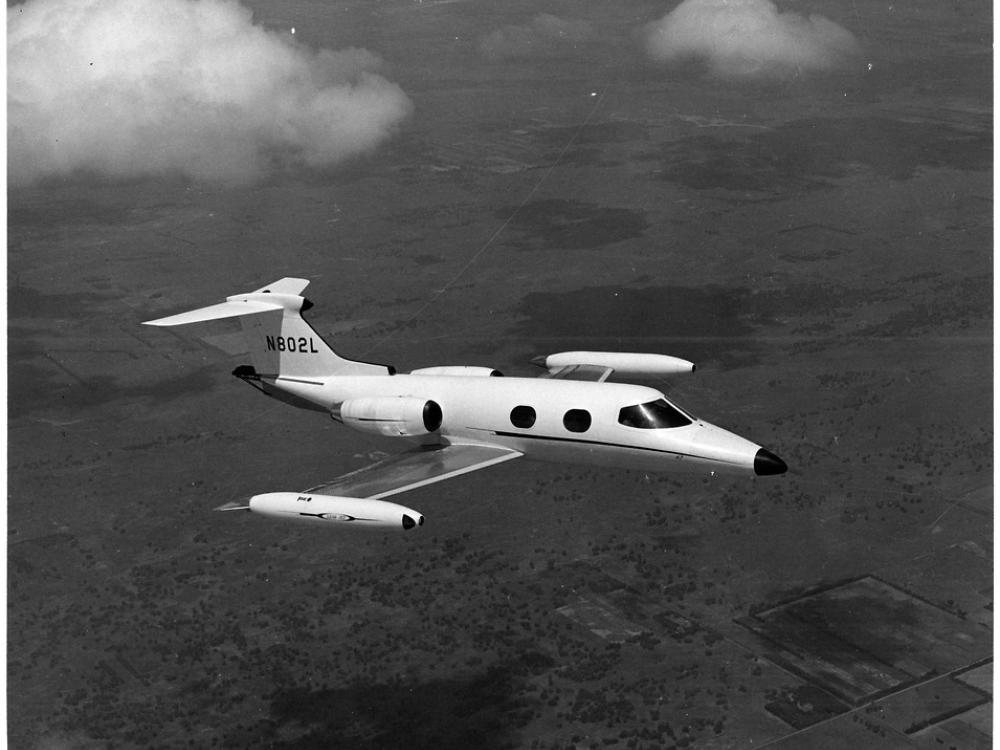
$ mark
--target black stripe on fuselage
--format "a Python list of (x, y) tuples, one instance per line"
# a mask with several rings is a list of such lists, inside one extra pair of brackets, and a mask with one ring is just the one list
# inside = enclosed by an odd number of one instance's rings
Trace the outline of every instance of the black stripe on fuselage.
[(648, 447), (574, 438), (494, 431), (493, 434), (499, 437), (507, 437), (556, 442), (571, 443), (600, 446), (612, 448), (621, 448), (673, 455), (726, 464), (731, 463), (724, 460), (701, 455)]
[(276, 383), (279, 381), (284, 381), (305, 384), (322, 386), (326, 383), (319, 381), (307, 380), (299, 378), (291, 377), (279, 374), (275, 376), (267, 376), (269, 375), (259, 376), (262, 378), (269, 378), (273, 377)]

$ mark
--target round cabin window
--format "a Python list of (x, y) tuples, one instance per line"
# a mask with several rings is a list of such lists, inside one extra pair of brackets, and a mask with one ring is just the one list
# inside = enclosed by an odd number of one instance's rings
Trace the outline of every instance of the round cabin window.
[(564, 414), (563, 423), (567, 431), (578, 433), (586, 432), (590, 428), (592, 420), (589, 412), (581, 409), (571, 409)]
[(536, 420), (536, 412), (532, 407), (522, 405), (516, 407), (511, 411), (510, 418), (511, 423), (516, 427), (524, 429), (531, 428), (534, 424)]

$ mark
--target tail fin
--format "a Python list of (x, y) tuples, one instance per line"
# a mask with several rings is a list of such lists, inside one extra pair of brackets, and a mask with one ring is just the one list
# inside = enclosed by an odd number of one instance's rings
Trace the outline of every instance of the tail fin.
[(225, 302), (172, 316), (145, 322), (146, 325), (172, 327), (238, 317), (254, 369), (261, 377), (320, 377), (330, 375), (386, 375), (394, 372), (392, 367), (353, 361), (340, 357), (304, 319), (300, 313), (313, 306), (301, 293), (309, 283), (307, 279), (284, 278), (253, 292), (228, 297)]

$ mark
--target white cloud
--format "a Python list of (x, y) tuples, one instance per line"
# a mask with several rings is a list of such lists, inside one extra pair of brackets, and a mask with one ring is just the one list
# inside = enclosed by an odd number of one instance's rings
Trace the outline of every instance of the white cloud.
[(376, 73), (380, 59), (365, 50), (311, 51), (288, 36), (253, 25), (251, 12), (233, 0), (30, 0), (8, 8), (8, 160), (10, 181), (18, 184), (85, 169), (117, 179), (176, 172), (198, 179), (247, 182), (263, 177), (271, 168), (299, 164), (323, 167), (377, 147), (412, 109), (402, 89)]
[(859, 47), (854, 35), (837, 24), (819, 15), (802, 16), (791, 12), (780, 12), (771, 0), (685, 0), (670, 13), (645, 28), (647, 50), (654, 59), (670, 62), (693, 60), (705, 61), (715, 74), (734, 77), (777, 76), (836, 68), (858, 53)]

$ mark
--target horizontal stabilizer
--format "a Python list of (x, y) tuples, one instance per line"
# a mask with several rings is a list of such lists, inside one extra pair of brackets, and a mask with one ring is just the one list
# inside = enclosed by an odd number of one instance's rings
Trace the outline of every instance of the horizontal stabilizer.
[(270, 284), (254, 291), (254, 293), (269, 293), (299, 296), (310, 283), (309, 279), (286, 277)]
[(143, 322), (144, 325), (164, 327), (177, 326), (267, 312), (282, 309), (282, 305), (255, 301), (228, 301), (222, 303), (175, 315), (159, 319)]

